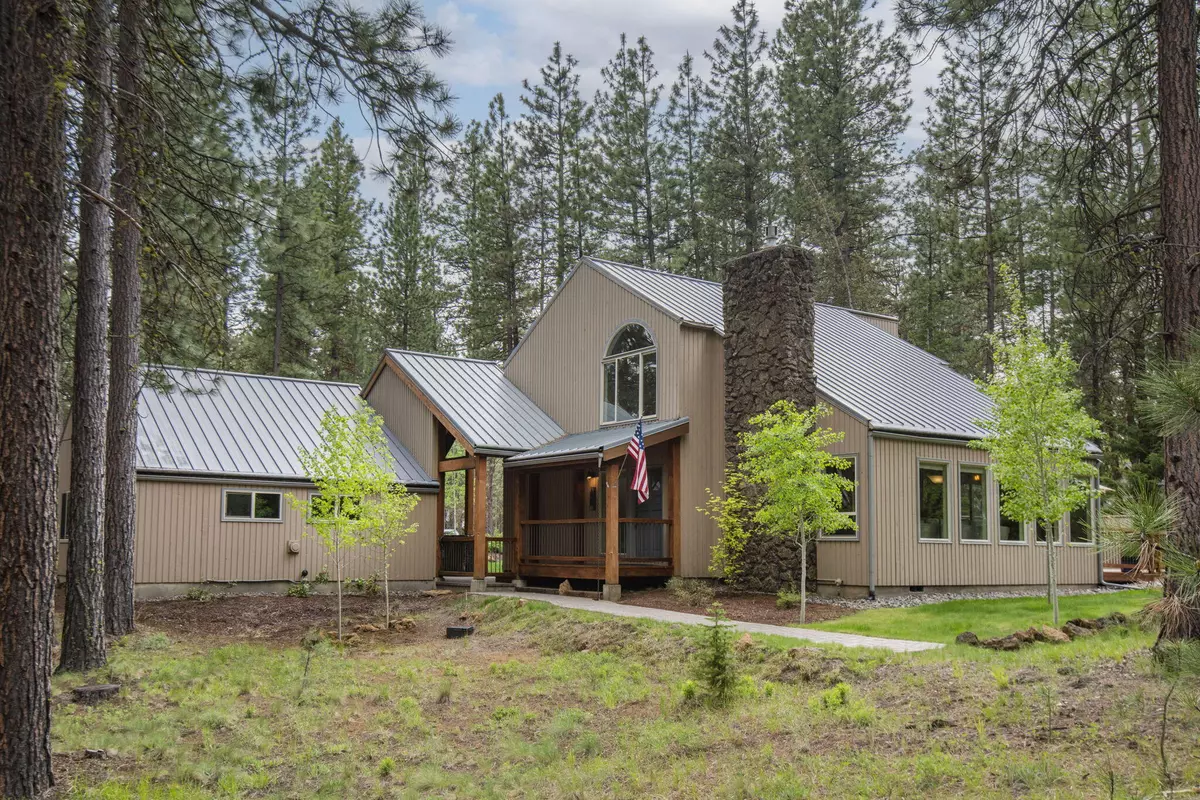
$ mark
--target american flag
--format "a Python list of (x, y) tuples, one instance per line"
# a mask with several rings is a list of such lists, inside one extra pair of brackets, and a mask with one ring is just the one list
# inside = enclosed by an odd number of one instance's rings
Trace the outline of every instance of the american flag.
[(642, 420), (639, 420), (636, 430), (627, 447), (627, 453), (634, 461), (634, 470), (631, 487), (636, 494), (638, 504), (646, 502), (650, 493), (649, 488)]

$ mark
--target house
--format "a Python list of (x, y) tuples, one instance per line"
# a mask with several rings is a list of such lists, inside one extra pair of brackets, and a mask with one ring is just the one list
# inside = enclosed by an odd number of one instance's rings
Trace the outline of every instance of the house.
[[(430, 584), (439, 576), (525, 580), (566, 578), (600, 581), (611, 598), (631, 579), (706, 576), (718, 529), (698, 508), (723, 481), (724, 457), (724, 330), (722, 287), (716, 283), (584, 257), (504, 363), (395, 350), (385, 351), (361, 395), (382, 417), (394, 444), (398, 479), (422, 494), (418, 533), (406, 543), (391, 578)], [(833, 411), (824, 424), (846, 434), (836, 451), (849, 459), (857, 490), (844, 499), (858, 529), (824, 535), (815, 547), (818, 590), (850, 596), (987, 587), (1030, 587), (1045, 583), (1044, 532), (1003, 517), (986, 452), (968, 446), (984, 433), (974, 422), (990, 414), (990, 403), (969, 379), (954, 372), (945, 362), (898, 337), (896, 318), (816, 303), (813, 349), (816, 393)], [(350, 403), (355, 386), (211, 373), (232, 396), (221, 402), (203, 391), (169, 403), (143, 393), (138, 490), (138, 584), (292, 579), (321, 567), (314, 543), (301, 539), (295, 557), (284, 551), (301, 535), (304, 521), (285, 515), (274, 534), (255, 521), (229, 518), (221, 497), (257, 491), (306, 488), (286, 454), (312, 436), (323, 402)], [(1060, 522), (1060, 585), (1095, 585), (1101, 580), (1098, 554), (1090, 539), (1095, 505)], [(624, 451), (638, 417), (643, 418), (652, 493), (647, 503), (634, 503)], [(444, 530), (447, 475), (465, 474), (466, 534)], [(198, 405), (220, 405), (218, 419), (200, 420)], [(165, 420), (191, 433), (161, 431)], [(294, 404), (306, 410), (291, 418)]]

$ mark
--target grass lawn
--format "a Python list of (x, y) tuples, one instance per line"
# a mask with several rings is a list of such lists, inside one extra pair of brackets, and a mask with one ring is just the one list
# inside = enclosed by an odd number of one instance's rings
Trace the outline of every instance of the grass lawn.
[[(738, 646), (739, 691), (731, 706), (718, 710), (685, 698), (702, 629), (608, 617), (506, 598), (443, 598), (400, 609), (416, 621), (405, 631), (361, 633), (354, 647), (319, 644), (309, 661), (297, 631), (309, 618), (332, 624), (330, 597), (176, 601), (139, 606), (139, 632), (112, 649), (110, 666), (93, 675), (54, 677), (52, 739), (60, 796), (75, 798), (425, 798), (716, 798), (1141, 797), (1200, 784), (1200, 718), (1194, 682), (1177, 688), (1167, 716), (1166, 772), (1158, 755), (1162, 704), (1171, 686), (1154, 673), (1146, 648), (1152, 634), (1128, 627), (1107, 630), (1090, 639), (1010, 653), (974, 652), (964, 659), (957, 647), (910, 656), (881, 651), (795, 646), (797, 642), (760, 637)], [(123, 684), (119, 698), (93, 708), (72, 703), (70, 687), (99, 679)], [(462, 615), (475, 622), (477, 633), (468, 639), (445, 640), (444, 627)], [(380, 612), (360, 604), (357, 623)], [(108, 751), (104, 759), (84, 757), (87, 748)]]
[[(867, 610), (834, 620), (805, 626), (814, 628), (882, 637), (953, 643), (958, 634), (970, 630), (982, 638), (1001, 636), (1036, 625), (1052, 623), (1051, 609), (1045, 597), (956, 600), (907, 608)], [(1106, 594), (1060, 596), (1060, 624), (1074, 618), (1094, 618), (1116, 611), (1131, 615), (1142, 609), (1148, 602), (1161, 596), (1159, 590), (1133, 590)]]

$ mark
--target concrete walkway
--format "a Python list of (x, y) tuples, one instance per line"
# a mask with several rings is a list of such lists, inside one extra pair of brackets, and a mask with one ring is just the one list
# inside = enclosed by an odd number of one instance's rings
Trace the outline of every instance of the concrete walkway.
[[(630, 618), (645, 619), (668, 623), (704, 625), (709, 623), (708, 617), (701, 615), (590, 599), (581, 597), (514, 591), (471, 593), (476, 596), (523, 598), (530, 601), (546, 602), (557, 606)], [(738, 631), (779, 636), (803, 641), (852, 647), (882, 648), (896, 652), (912, 652), (943, 648), (943, 644), (939, 643), (872, 637), (854, 634), (749, 622), (731, 621), (731, 625)]]

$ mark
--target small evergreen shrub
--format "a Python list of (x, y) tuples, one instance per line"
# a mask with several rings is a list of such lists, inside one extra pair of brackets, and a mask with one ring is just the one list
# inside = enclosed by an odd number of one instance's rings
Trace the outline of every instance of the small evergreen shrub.
[(710, 624), (703, 635), (697, 655), (696, 676), (705, 689), (708, 702), (717, 707), (727, 705), (736, 693), (738, 677), (733, 644), (733, 627), (729, 625), (720, 603), (713, 603), (709, 610)]
[(289, 597), (299, 597), (303, 598), (311, 595), (311, 585), (306, 581), (299, 581), (291, 584), (285, 593)]
[(689, 605), (699, 607), (706, 607), (713, 603), (715, 593), (711, 584), (703, 580), (673, 577), (666, 583), (666, 588), (673, 596)]
[(389, 757), (384, 757), (379, 763), (377, 770), (378, 774), (382, 777), (387, 777), (395, 770), (396, 764), (393, 758)]
[(778, 590), (776, 604), (778, 609), (790, 609), (797, 608), (801, 605), (802, 598), (801, 594), (791, 587)]

